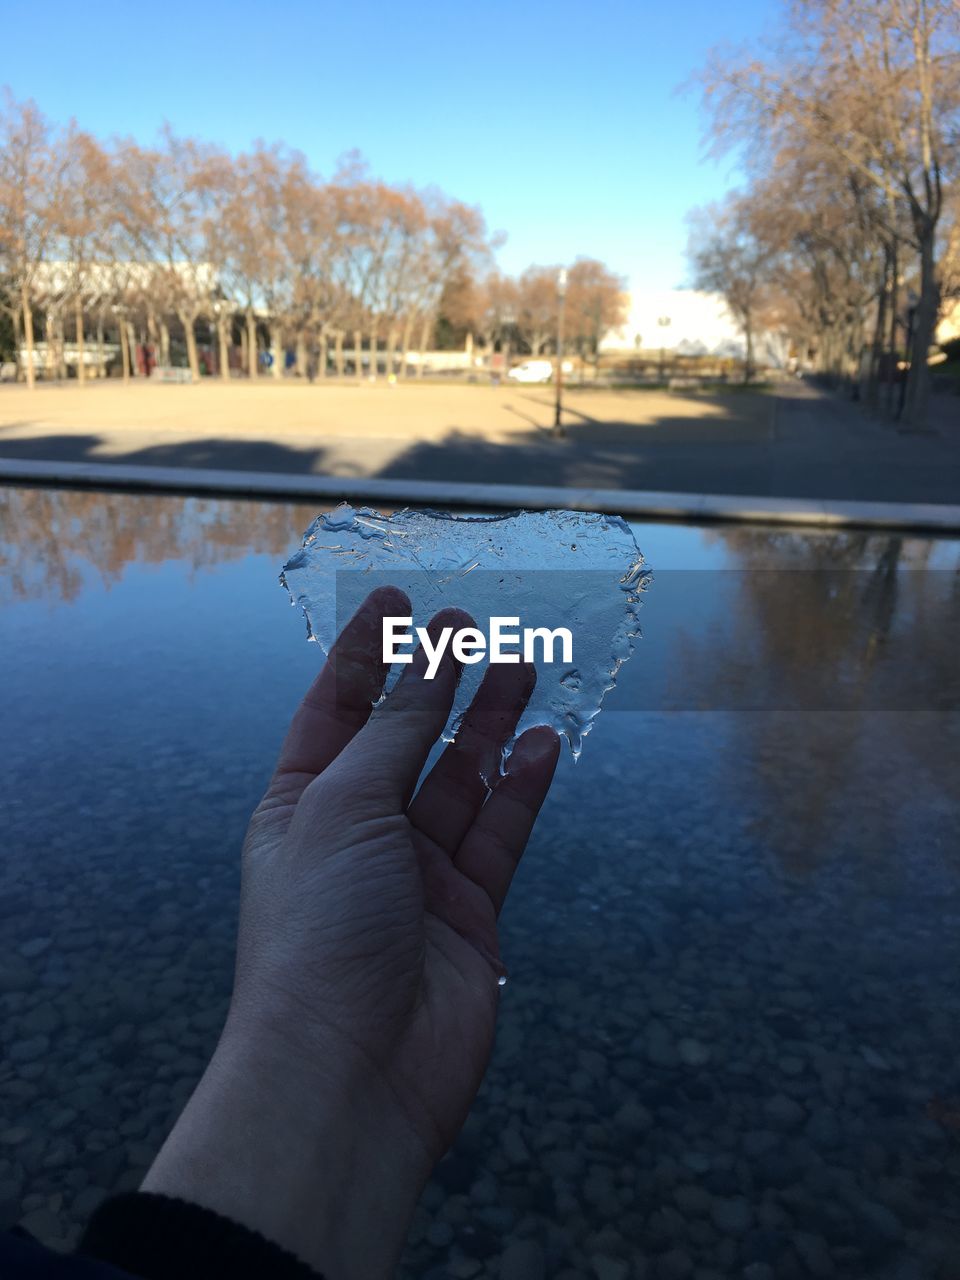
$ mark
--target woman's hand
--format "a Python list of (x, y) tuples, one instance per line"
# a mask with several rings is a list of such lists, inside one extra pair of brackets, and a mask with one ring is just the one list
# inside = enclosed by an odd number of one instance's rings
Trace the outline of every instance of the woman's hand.
[[(523, 665), (491, 665), (458, 734), (413, 796), (422, 767), (449, 714), (459, 673), (449, 649), (432, 681), (421, 650), (390, 695), (371, 711), (387, 672), (381, 660), (382, 617), (411, 613), (404, 593), (386, 587), (371, 595), (345, 629), (294, 719), (266, 794), (253, 816), (245, 843), (236, 983), (227, 1026), (210, 1068), (143, 1185), (145, 1189), (192, 1199), (259, 1230), (335, 1280), (390, 1276), (403, 1243), (410, 1215), (434, 1164), (452, 1144), (473, 1101), (491, 1053), (500, 973), (496, 920), (556, 765), (560, 742), (551, 728), (535, 727), (517, 740), (505, 777), (498, 774), (502, 744), (511, 736), (533, 687), (534, 671)], [(473, 625), (467, 614), (445, 609), (429, 627)]]

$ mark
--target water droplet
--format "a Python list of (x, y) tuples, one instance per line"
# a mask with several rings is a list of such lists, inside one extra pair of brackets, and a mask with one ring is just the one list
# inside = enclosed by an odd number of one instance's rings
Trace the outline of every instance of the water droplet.
[(507, 984), (507, 977), (505, 974), (501, 974), (498, 978), (498, 986), (503, 987)]

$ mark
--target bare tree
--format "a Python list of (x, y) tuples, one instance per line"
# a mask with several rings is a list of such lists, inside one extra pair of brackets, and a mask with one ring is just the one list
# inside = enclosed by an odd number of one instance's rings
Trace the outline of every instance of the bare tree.
[[(270, 305), (287, 306), (288, 297), (281, 296), (284, 276), (283, 212), (281, 202), (281, 192), (287, 159), (282, 147), (259, 144), (253, 151), (238, 158), (232, 195), (222, 214), (229, 247), (227, 258), (227, 275), (230, 291), (235, 295), (245, 318), (248, 374), (252, 378), (258, 377), (258, 315), (271, 321)], [(276, 376), (281, 372), (276, 348), (280, 338), (276, 317), (268, 344), (273, 349), (273, 368)]]
[(757, 314), (769, 279), (770, 249), (754, 236), (747, 205), (735, 195), (722, 206), (713, 205), (691, 215), (692, 228), (688, 252), (696, 287), (722, 296), (731, 314), (743, 332), (745, 341), (744, 382), (749, 382), (754, 375), (754, 348)]
[(707, 104), (712, 108), (713, 134), (719, 145), (748, 141), (755, 163), (764, 164), (789, 134), (800, 135), (834, 151), (863, 182), (874, 187), (891, 210), (901, 205), (907, 215), (912, 247), (917, 256), (919, 292), (912, 323), (913, 348), (907, 391), (907, 419), (917, 426), (924, 422), (929, 381), (927, 358), (939, 312), (938, 228), (943, 210), (944, 175), (955, 165), (960, 119), (960, 6), (953, 0), (793, 0), (782, 49), (775, 60), (730, 63), (716, 56), (704, 76)]
[[(875, 190), (849, 169), (835, 151), (802, 139), (778, 152), (772, 174), (755, 182), (740, 203), (755, 240), (769, 250), (767, 299), (778, 306), (781, 323), (788, 318), (795, 343), (826, 374), (860, 388), (867, 399), (876, 404), (878, 380), (888, 338), (893, 332), (890, 316), (895, 309), (900, 238)], [(791, 303), (786, 312), (781, 304), (786, 297)]]
[[(143, 147), (129, 139), (118, 146), (115, 158), (115, 183), (120, 222), (126, 230), (128, 247), (133, 266), (129, 279), (130, 290), (126, 302), (130, 312), (140, 323), (140, 341), (158, 350), (161, 364), (170, 364), (170, 336), (168, 320), (182, 304), (178, 243), (181, 235), (182, 212), (177, 207), (184, 195), (170, 155), (162, 149)], [(129, 320), (128, 339), (133, 337), (133, 322)]]
[(456, 200), (452, 200), (438, 195), (426, 203), (431, 214), (430, 230), (434, 268), (430, 280), (430, 287), (424, 303), (431, 331), (435, 325), (444, 291), (448, 282), (464, 271), (475, 277), (489, 271), (492, 261), (492, 251), (500, 240), (498, 235), (491, 237), (480, 209)]
[(195, 177), (194, 188), (199, 239), (201, 246), (200, 255), (209, 275), (207, 283), (210, 295), (209, 305), (217, 338), (219, 375), (224, 381), (230, 378), (230, 351), (234, 316), (238, 307), (230, 286), (230, 245), (228, 215), (236, 194), (236, 171), (231, 157), (226, 153), (210, 149), (201, 157)]
[(63, 254), (69, 292), (73, 305), (78, 384), (83, 385), (86, 376), (84, 321), (85, 308), (99, 297), (102, 273), (98, 271), (106, 241), (104, 223), (109, 217), (112, 171), (107, 155), (93, 136), (71, 126), (62, 144), (65, 163), (59, 206), (55, 211), (55, 223)]
[(285, 212), (284, 227), (285, 257), (292, 275), (290, 301), (292, 323), (296, 333), (299, 373), (305, 373), (304, 364), (326, 376), (329, 338), (340, 336), (344, 298), (340, 276), (343, 254), (335, 188), (317, 181), (303, 166), (298, 166), (289, 173), (285, 186)]
[(7, 306), (12, 308), (22, 326), (26, 361), (25, 377), (29, 389), (35, 386), (34, 348), (34, 317), (35, 293), (41, 264), (45, 261), (55, 230), (55, 212), (63, 164), (54, 144), (51, 126), (32, 101), (18, 102), (5, 90), (0, 118), (0, 259), (9, 290)]
[(516, 282), (496, 271), (490, 271), (476, 288), (473, 312), (473, 324), (489, 360), (498, 342), (505, 348), (508, 341), (508, 335), (515, 332), (518, 303)]
[(484, 293), (482, 282), (478, 281), (470, 265), (465, 263), (453, 270), (445, 283), (438, 307), (438, 334), (442, 333), (441, 348), (445, 342), (452, 347), (464, 346), (472, 353), (475, 340), (482, 332), (482, 308)]
[(627, 320), (627, 306), (626, 283), (623, 277), (616, 274), (600, 261), (580, 256), (568, 272), (565, 319), (569, 339), (582, 355), (589, 353), (596, 367), (599, 357), (599, 347), (604, 336), (612, 330), (620, 328)]
[(193, 140), (178, 138), (168, 127), (163, 130), (163, 148), (157, 155), (156, 182), (154, 190), (153, 226), (156, 246), (174, 311), (183, 329), (189, 366), (193, 380), (200, 380), (200, 369), (195, 325), (200, 318), (213, 318), (216, 282), (208, 254), (210, 246), (205, 232), (209, 225), (205, 212), (211, 185), (218, 173), (217, 158), (213, 150)]
[(362, 344), (364, 327), (368, 329), (370, 349), (369, 356), (371, 377), (376, 375), (378, 334), (377, 314), (385, 248), (382, 236), (382, 186), (368, 178), (365, 166), (358, 162), (342, 174), (338, 192), (339, 215), (343, 234), (343, 278), (349, 303), (345, 309), (346, 320), (352, 331), (356, 378), (363, 378)]
[(381, 276), (382, 288), (382, 307), (387, 323), (387, 372), (392, 375), (396, 373), (396, 356), (398, 339), (400, 343), (400, 377), (406, 378), (410, 346), (420, 301), (424, 245), (429, 226), (427, 212), (420, 197), (412, 189), (395, 193), (388, 207), (387, 248)]
[[(385, 340), (387, 371), (405, 376), (419, 344), (418, 375), (442, 310), (447, 325), (456, 312), (468, 348), (476, 333), (486, 345), (515, 343), (522, 329), (535, 354), (553, 337), (556, 319), (556, 272), (532, 268), (516, 283), (490, 271), (498, 237), (490, 237), (481, 212), (436, 190), (390, 185), (371, 176), (359, 156), (347, 155), (329, 183), (312, 173), (301, 154), (260, 142), (236, 157), (165, 127), (154, 146), (123, 138), (105, 145), (74, 127), (57, 136), (32, 103), (17, 104), (8, 94), (0, 122), (0, 300), (27, 349), (26, 377), (34, 380), (34, 322), (43, 322), (50, 370), (65, 371), (65, 315), (71, 312), (81, 381), (86, 370), (87, 323), (94, 318), (102, 367), (108, 323), (118, 332), (123, 378), (148, 370), (151, 359), (168, 363), (181, 328), (192, 378), (201, 376), (197, 324), (206, 319), (216, 331), (221, 376), (229, 376), (234, 319), (242, 315), (241, 348), (250, 377), (258, 376), (261, 340), (266, 336), (275, 376), (281, 376), (289, 346), (295, 346), (298, 372), (327, 369), (327, 343), (334, 342), (336, 369), (344, 373), (344, 335), (352, 329), (357, 376), (362, 376), (365, 335), (374, 375)], [(595, 351), (604, 327), (617, 321), (621, 283), (600, 264), (582, 258), (574, 269), (570, 301), (574, 338)]]
[(533, 356), (539, 355), (545, 344), (556, 336), (559, 312), (559, 300), (557, 283), (559, 267), (554, 266), (530, 266), (516, 280), (516, 298), (515, 323), (519, 334)]

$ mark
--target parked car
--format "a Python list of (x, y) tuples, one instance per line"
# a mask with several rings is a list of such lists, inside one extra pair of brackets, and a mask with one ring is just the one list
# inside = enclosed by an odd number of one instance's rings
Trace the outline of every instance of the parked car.
[(523, 383), (544, 383), (551, 380), (553, 373), (553, 362), (545, 359), (526, 360), (508, 371), (507, 377), (512, 380)]

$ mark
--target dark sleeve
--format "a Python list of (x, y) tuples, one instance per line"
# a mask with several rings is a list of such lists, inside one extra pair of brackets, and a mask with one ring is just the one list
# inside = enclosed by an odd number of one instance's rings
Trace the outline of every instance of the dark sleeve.
[[(79, 1244), (78, 1253), (85, 1258), (99, 1260), (143, 1280), (265, 1280), (324, 1280), (319, 1274), (296, 1257), (257, 1232), (192, 1203), (155, 1194), (136, 1192), (116, 1196), (104, 1202), (94, 1213)], [(92, 1273), (91, 1278), (116, 1274), (112, 1271)], [(86, 1280), (85, 1274), (79, 1271), (75, 1280)]]

